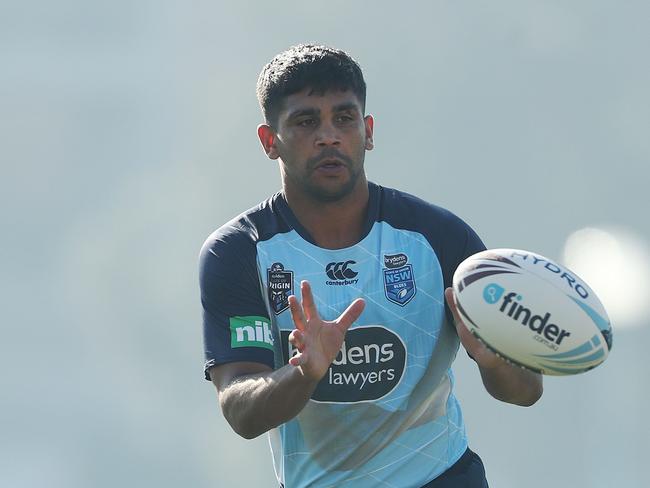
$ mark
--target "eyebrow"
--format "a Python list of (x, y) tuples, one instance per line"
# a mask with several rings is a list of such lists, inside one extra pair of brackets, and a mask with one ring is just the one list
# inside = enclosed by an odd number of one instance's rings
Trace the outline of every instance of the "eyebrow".
[(296, 118), (301, 116), (314, 115), (318, 115), (320, 112), (320, 110), (313, 108), (302, 108), (294, 111), (289, 114), (287, 118), (290, 119)]
[[(320, 114), (320, 110), (315, 108), (299, 108), (288, 115), (287, 119), (290, 120), (302, 116), (312, 116)], [(346, 102), (340, 104), (333, 107), (333, 112), (354, 111), (359, 112), (358, 105), (352, 102)]]
[(338, 105), (334, 107), (334, 112), (351, 111), (357, 111), (358, 113), (358, 105), (352, 102), (347, 102)]

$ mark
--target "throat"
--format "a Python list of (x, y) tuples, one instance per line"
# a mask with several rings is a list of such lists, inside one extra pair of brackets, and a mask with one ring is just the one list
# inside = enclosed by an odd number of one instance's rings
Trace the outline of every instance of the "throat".
[(329, 223), (316, 223), (306, 228), (314, 241), (318, 246), (327, 249), (340, 249), (349, 247), (358, 243), (363, 238), (364, 220), (347, 225), (342, 223), (334, 225), (326, 225)]
[(368, 214), (368, 207), (370, 200), (370, 194), (367, 181), (364, 177), (360, 178), (352, 191), (338, 200), (331, 202), (325, 202), (312, 198), (304, 192), (293, 191), (291, 186), (285, 185), (283, 189), (286, 202), (296, 218), (309, 234), (317, 246), (327, 249), (340, 249), (355, 245), (362, 239)]
[(326, 249), (341, 249), (355, 245), (363, 238), (366, 225), (369, 198), (366, 191), (365, 195), (356, 195), (356, 198), (325, 204), (318, 202), (311, 202), (301, 201), (299, 205), (294, 199), (293, 203), (289, 198), (287, 202), (296, 218), (309, 234), (316, 245)]

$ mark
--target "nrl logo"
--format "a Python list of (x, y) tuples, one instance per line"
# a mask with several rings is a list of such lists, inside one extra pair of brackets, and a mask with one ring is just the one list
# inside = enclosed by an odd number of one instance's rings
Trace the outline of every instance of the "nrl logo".
[(285, 271), (282, 263), (275, 263), (267, 270), (268, 286), (268, 294), (269, 302), (274, 313), (277, 315), (281, 313), (289, 307), (288, 297), (293, 294), (293, 271)]

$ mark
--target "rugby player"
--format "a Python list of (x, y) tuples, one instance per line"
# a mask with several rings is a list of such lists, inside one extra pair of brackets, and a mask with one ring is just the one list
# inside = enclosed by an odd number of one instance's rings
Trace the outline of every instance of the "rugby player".
[[(474, 231), (455, 214), (403, 192), (367, 181), (364, 169), (365, 152), (373, 149), (373, 117), (365, 112), (366, 86), (360, 66), (345, 52), (324, 46), (298, 45), (276, 56), (261, 72), (256, 90), (265, 121), (258, 128), (258, 137), (268, 158), (278, 161), (283, 189), (221, 227), (207, 239), (200, 254), (200, 277), (205, 353), (205, 376), (215, 384), (223, 414), (236, 433), (248, 439), (269, 432), (277, 482), (286, 488), (332, 486), (369, 487), (487, 487), (482, 459), (469, 449), (459, 402), (454, 395), (451, 365), (461, 343), (476, 363), (487, 391), (499, 400), (527, 407), (542, 396), (542, 376), (507, 364), (484, 347), (463, 325), (450, 298), (452, 275), (461, 260), (486, 248)], [(409, 161), (398, 162), (407, 169)]]

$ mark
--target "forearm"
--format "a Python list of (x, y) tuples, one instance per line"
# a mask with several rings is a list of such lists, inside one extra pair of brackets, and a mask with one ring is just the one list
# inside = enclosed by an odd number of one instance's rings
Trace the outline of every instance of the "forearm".
[(316, 387), (317, 383), (304, 377), (299, 368), (290, 365), (286, 365), (278, 370), (241, 376), (236, 379), (221, 392), (219, 396), (223, 413), (229, 423), (236, 432), (243, 437), (251, 439), (295, 417), (305, 405)]
[(522, 406), (531, 406), (542, 396), (543, 390), (543, 383), (541, 375), (517, 366), (510, 365), (504, 361), (500, 361), (500, 365), (490, 368), (479, 367), (483, 383), (487, 391), (495, 398), (505, 402)]

